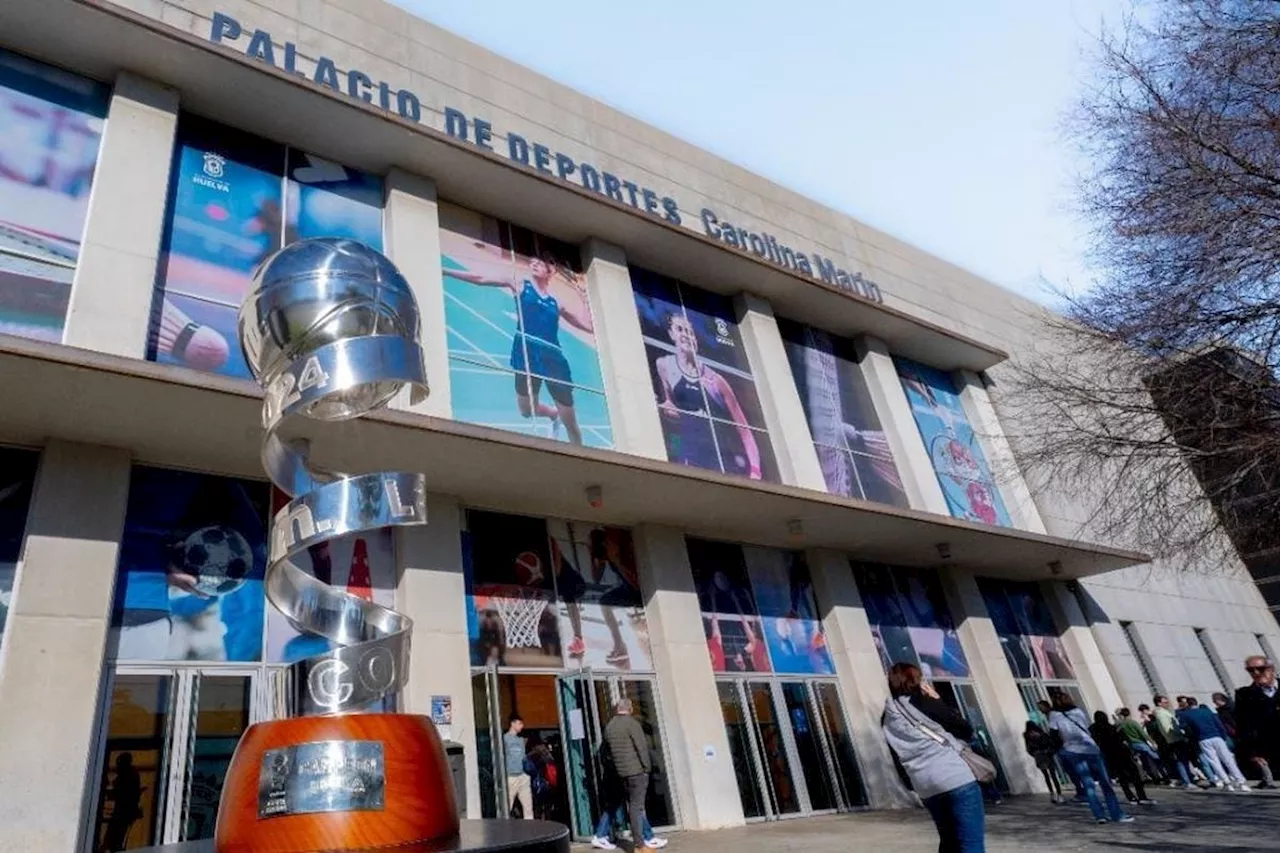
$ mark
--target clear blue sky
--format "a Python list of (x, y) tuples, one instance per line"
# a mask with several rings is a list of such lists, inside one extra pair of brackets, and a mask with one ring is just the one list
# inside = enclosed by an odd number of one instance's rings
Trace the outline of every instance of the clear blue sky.
[[(747, 168), (1033, 298), (1047, 301), (1041, 278), (1079, 290), (1088, 287), (1087, 228), (1074, 213), (1073, 182), (1083, 163), (1062, 131), (1063, 117), (1091, 75), (1086, 52), (1105, 18), (1110, 25), (1128, 5), (1124, 0), (982, 0), (976, 3), (812, 0), (393, 0), (427, 20)], [(816, 146), (810, 128), (822, 128)]]

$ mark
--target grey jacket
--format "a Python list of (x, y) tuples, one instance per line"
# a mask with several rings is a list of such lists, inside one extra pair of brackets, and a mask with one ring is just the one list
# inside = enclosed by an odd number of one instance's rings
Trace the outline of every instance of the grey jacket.
[(618, 776), (624, 778), (650, 772), (651, 768), (648, 742), (641, 724), (632, 715), (620, 714), (614, 716), (605, 727), (604, 738)]
[[(882, 720), (882, 727), (886, 741), (903, 766), (914, 790), (920, 798), (924, 799), (962, 787), (975, 781), (974, 775), (957, 751), (962, 745), (939, 725), (914, 707), (908, 696), (900, 699), (887, 699)], [(941, 739), (943, 743), (921, 730), (921, 726)]]

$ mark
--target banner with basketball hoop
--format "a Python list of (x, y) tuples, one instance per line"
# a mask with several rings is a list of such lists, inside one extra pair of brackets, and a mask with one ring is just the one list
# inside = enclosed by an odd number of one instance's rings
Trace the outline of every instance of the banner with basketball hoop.
[(472, 665), (520, 668), (588, 668), (599, 671), (651, 671), (652, 657), (630, 533), (624, 529), (471, 510), (467, 512), (463, 543), (471, 658)]
[(269, 496), (267, 483), (139, 466), (133, 469), (123, 537), (121, 543), (109, 655), (120, 661), (160, 661), (183, 660), (255, 662), (262, 659), (265, 601), (263, 585)]
[(965, 414), (954, 383), (948, 373), (896, 356), (895, 364), (915, 420), (951, 513), (954, 517), (993, 525), (1013, 526), (976, 435)]

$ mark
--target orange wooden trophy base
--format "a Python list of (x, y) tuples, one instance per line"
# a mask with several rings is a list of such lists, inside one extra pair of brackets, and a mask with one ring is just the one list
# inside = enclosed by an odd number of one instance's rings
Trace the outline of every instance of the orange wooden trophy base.
[[(225, 780), (217, 820), (214, 850), (218, 853), (323, 853), (392, 847), (446, 838), (458, 833), (459, 823), (455, 795), (443, 746), (432, 722), (426, 716), (401, 714), (354, 714), (304, 717), (255, 724), (244, 734), (235, 752)], [(379, 781), (384, 783), (379, 807), (263, 816), (264, 793), (270, 780), (263, 780), (264, 761), (300, 745), (333, 742), (381, 743), (382, 766)], [(294, 754), (324, 754), (324, 747), (310, 746)]]

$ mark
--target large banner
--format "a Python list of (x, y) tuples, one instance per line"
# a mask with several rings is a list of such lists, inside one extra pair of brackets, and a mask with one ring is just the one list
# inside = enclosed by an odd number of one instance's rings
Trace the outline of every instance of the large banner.
[(747, 546), (742, 549), (763, 625), (763, 631), (774, 671), (785, 674), (827, 675), (834, 674), (834, 667), (827, 645), (807, 563), (802, 552)]
[(895, 358), (895, 363), (915, 420), (952, 515), (958, 518), (994, 525), (1011, 526), (1011, 521), (977, 438), (966, 416), (952, 378), (944, 372), (903, 358)]
[(298, 239), (327, 236), (355, 239), (381, 251), (382, 179), (184, 113), (179, 122), (176, 159), (171, 188), (150, 345), (150, 359), (243, 378), (251, 377), (236, 340), (236, 318), (257, 266), (275, 250)]
[(269, 506), (269, 485), (210, 475), (135, 466), (132, 476), (118, 571), (116, 604), (113, 610), (114, 657), (121, 661), (261, 661), (265, 600), (263, 582), (266, 558), (266, 522)]
[(26, 523), (39, 457), (38, 452), (4, 448), (0, 448), (0, 642), (2, 642), (13, 590), (17, 564), (22, 551)]
[(1035, 583), (980, 578), (978, 583), (991, 620), (999, 638), (1007, 660), (1016, 678), (1052, 680), (1074, 680), (1076, 676), (1042, 592)]
[(799, 392), (828, 490), (835, 494), (905, 507), (909, 505), (889, 444), (875, 411), (867, 385), (857, 361), (852, 341), (806, 325), (780, 319), (778, 323), (794, 379)]
[(0, 49), (0, 332), (53, 342), (61, 342), (74, 270), (77, 265), (109, 97), (108, 87)]
[(672, 462), (762, 480), (779, 481), (779, 477), (755, 384), (741, 339), (731, 300), (634, 266), (630, 273), (656, 400), (664, 432), (668, 459)]
[(612, 448), (613, 440), (599, 362), (593, 321), (577, 248), (494, 218), (448, 204), (439, 205), (453, 418), (492, 427), (597, 447)]
[(580, 668), (602, 671), (652, 670), (653, 663), (631, 536), (625, 529), (468, 510), (463, 544), (471, 659), (474, 666)]
[(886, 670), (895, 663), (912, 663), (919, 666), (926, 678), (969, 678), (970, 669), (942, 590), (940, 579), (935, 571), (871, 564), (853, 564), (853, 570), (878, 653)]

